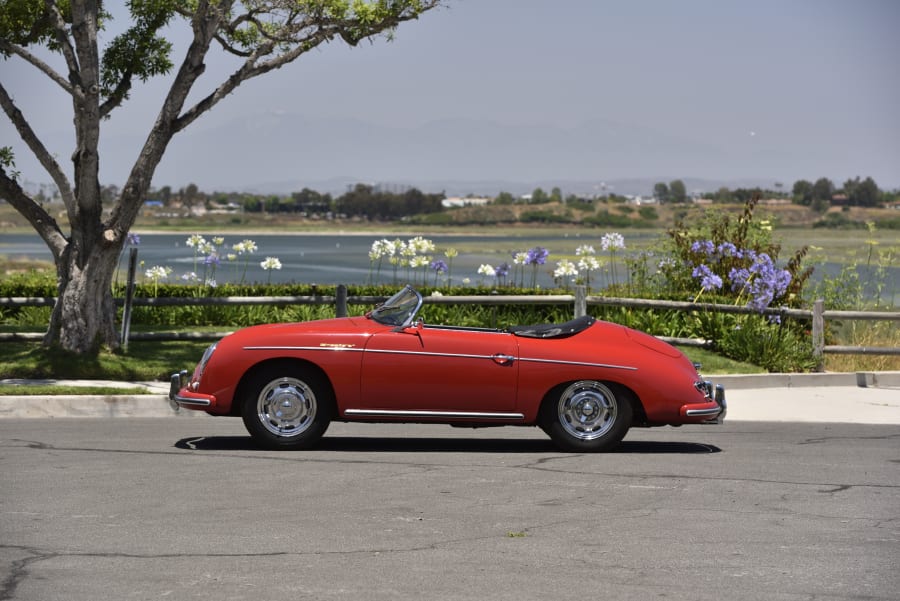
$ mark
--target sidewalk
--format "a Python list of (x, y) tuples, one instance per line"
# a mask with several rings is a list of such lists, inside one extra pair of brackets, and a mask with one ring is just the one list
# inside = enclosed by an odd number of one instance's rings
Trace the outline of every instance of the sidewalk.
[[(732, 421), (781, 421), (900, 424), (900, 372), (865, 372), (859, 373), (723, 375), (709, 377), (712, 381), (725, 387), (728, 412), (725, 423)], [(202, 411), (183, 410), (176, 412), (170, 408), (167, 398), (169, 384), (165, 382), (124, 382), (49, 380), (36, 381), (2, 380), (3, 384), (60, 384), (69, 386), (86, 385), (126, 388), (144, 387), (152, 394), (105, 396), (91, 395), (21, 396), (0, 396), (0, 418), (127, 417), (207, 417)]]

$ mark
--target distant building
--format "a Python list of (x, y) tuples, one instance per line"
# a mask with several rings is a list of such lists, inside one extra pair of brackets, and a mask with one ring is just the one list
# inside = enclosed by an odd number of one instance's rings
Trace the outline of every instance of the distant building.
[(468, 206), (482, 206), (491, 202), (491, 198), (479, 197), (449, 197), (442, 200), (442, 206), (446, 208), (450, 208)]

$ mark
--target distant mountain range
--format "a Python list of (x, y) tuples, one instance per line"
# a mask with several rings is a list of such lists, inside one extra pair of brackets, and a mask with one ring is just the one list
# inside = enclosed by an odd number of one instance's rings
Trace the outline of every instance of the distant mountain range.
[[(281, 194), (308, 188), (339, 195), (355, 183), (390, 184), (455, 195), (492, 195), (504, 190), (519, 195), (540, 187), (547, 191), (557, 186), (566, 194), (590, 195), (605, 192), (649, 195), (655, 183), (683, 179), (689, 191), (709, 191), (725, 186), (775, 188), (778, 181), (788, 190), (796, 179), (831, 177), (839, 184), (846, 173), (830, 174), (826, 150), (804, 151), (777, 138), (749, 137), (740, 144), (697, 140), (637, 125), (598, 119), (569, 128), (534, 125), (511, 125), (479, 120), (441, 120), (418, 125), (380, 125), (357, 119), (312, 118), (297, 114), (265, 112), (225, 122), (200, 120), (174, 138), (154, 177), (154, 185), (178, 188), (194, 182), (204, 191), (243, 191)], [(102, 183), (123, 183), (142, 141), (138, 136), (106, 136), (101, 147)]]

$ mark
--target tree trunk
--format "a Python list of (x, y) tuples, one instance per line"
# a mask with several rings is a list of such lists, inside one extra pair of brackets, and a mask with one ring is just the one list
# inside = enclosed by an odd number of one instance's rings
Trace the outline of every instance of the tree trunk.
[(67, 350), (79, 353), (93, 353), (103, 346), (114, 349), (119, 347), (116, 323), (116, 307), (113, 298), (111, 284), (118, 260), (120, 244), (109, 243), (105, 240), (90, 249), (82, 250), (72, 243), (57, 263), (58, 287), (58, 300), (52, 311), (49, 328), (44, 340), (45, 345), (58, 345)]

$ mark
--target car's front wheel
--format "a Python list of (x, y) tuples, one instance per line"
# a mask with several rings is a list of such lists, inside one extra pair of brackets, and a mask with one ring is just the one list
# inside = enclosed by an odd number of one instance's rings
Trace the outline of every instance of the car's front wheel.
[(246, 388), (247, 392), (242, 407), (242, 418), (249, 433), (262, 446), (272, 449), (304, 449), (313, 446), (324, 434), (330, 422), (334, 405), (334, 396), (330, 386), (323, 376), (308, 369), (268, 368), (254, 376)]
[(633, 408), (629, 397), (624, 390), (615, 392), (611, 386), (599, 381), (585, 380), (558, 387), (546, 398), (542, 406), (540, 424), (557, 446), (566, 451), (579, 452), (597, 452), (610, 450), (622, 440), (630, 427), (633, 416)]

